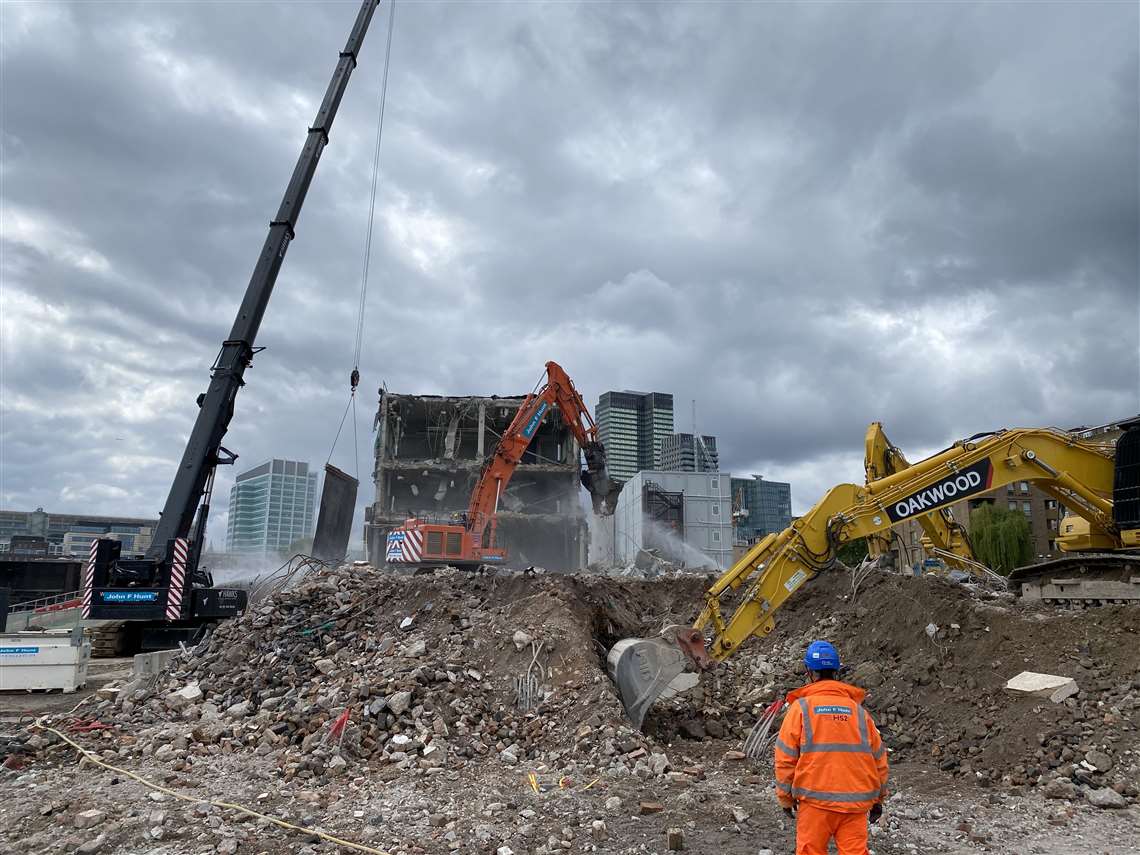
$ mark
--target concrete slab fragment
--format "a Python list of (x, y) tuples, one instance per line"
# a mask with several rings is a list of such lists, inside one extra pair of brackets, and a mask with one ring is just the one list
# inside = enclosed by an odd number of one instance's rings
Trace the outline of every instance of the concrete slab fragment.
[(1005, 688), (1009, 693), (1029, 695), (1048, 699), (1054, 703), (1059, 703), (1066, 698), (1076, 694), (1080, 690), (1073, 678), (1063, 676), (1024, 671), (1007, 681)]

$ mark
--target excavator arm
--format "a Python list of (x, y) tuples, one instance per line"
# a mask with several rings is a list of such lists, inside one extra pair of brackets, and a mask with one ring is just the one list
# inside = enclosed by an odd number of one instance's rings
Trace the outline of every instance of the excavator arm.
[[(951, 504), (1020, 480), (1037, 481), (1056, 491), (1095, 530), (1114, 539), (1118, 548), (1130, 540), (1115, 529), (1112, 512), (1114, 461), (1103, 449), (1056, 430), (1019, 429), (1002, 431), (958, 442), (949, 449), (917, 463), (877, 477), (863, 485), (841, 484), (831, 488), (815, 506), (780, 533), (767, 535), (738, 560), (706, 593), (704, 607), (691, 628), (669, 627), (661, 638), (620, 640), (610, 651), (607, 662), (610, 675), (616, 681), (628, 714), (639, 728), (653, 701), (685, 670), (706, 670), (734, 653), (751, 638), (762, 638), (773, 630), (775, 612), (794, 594), (818, 574), (833, 566), (838, 548), (854, 538), (880, 536), (902, 521), (934, 515)], [(726, 614), (723, 599), (744, 589), (731, 614)]]
[(581, 396), (566, 373), (557, 363), (551, 361), (546, 364), (545, 382), (528, 395), (492, 454), (485, 464), (470, 499), (467, 518), (469, 525), (478, 532), (491, 525), (493, 534), (483, 542), (494, 542), (493, 529), (500, 499), (548, 411), (555, 406), (583, 452), (586, 467), (581, 473), (581, 481), (590, 494), (596, 514), (612, 514), (622, 485), (609, 479), (604, 447), (598, 438), (597, 428)]
[[(930, 511), (916, 518), (923, 531), (922, 545), (927, 552), (940, 558), (952, 567), (969, 572), (978, 572), (979, 565), (975, 558), (966, 530), (955, 518), (948, 506), (935, 511)], [(865, 471), (867, 484), (909, 468), (910, 464), (903, 453), (888, 439), (880, 422), (873, 422), (868, 428), (865, 438)], [(892, 534), (888, 531), (867, 536), (869, 554), (874, 558), (890, 554)]]

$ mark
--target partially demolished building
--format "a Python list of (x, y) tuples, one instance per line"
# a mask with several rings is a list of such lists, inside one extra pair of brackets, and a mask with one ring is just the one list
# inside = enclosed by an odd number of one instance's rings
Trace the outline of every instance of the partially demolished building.
[[(374, 503), (365, 509), (365, 537), (369, 561), (378, 567), (384, 563), (386, 535), (409, 516), (445, 521), (454, 513), (465, 511), (483, 464), (523, 403), (525, 397), (444, 397), (382, 393), (375, 423)], [(586, 566), (587, 531), (584, 500), (579, 480), (579, 447), (557, 412), (548, 412), (500, 501), (498, 535), (509, 551), (508, 567), (540, 566), (551, 570), (568, 570)]]

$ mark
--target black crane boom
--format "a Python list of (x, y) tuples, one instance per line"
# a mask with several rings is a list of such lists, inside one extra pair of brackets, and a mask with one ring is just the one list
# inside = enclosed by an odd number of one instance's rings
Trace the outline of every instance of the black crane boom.
[(210, 385), (200, 400), (200, 409), (164, 506), (147, 558), (162, 561), (172, 539), (188, 537), (197, 507), (204, 494), (210, 473), (219, 461), (219, 450), (233, 413), (235, 398), (255, 352), (254, 341), (289, 244), (294, 237), (297, 220), (351, 74), (366, 32), (380, 0), (363, 0), (354, 25), (337, 65), (313, 124), (310, 128), (276, 216), (272, 222), (232, 328), (212, 368)]

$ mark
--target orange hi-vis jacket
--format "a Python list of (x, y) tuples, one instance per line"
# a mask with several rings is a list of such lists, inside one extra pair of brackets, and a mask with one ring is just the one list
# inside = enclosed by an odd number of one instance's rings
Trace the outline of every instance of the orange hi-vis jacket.
[(834, 680), (819, 680), (787, 694), (788, 707), (776, 743), (775, 755), (776, 793), (781, 806), (791, 807), (796, 800), (803, 800), (829, 810), (852, 813), (866, 812), (887, 796), (888, 766), (886, 751), (872, 717), (861, 706), (865, 690)]

